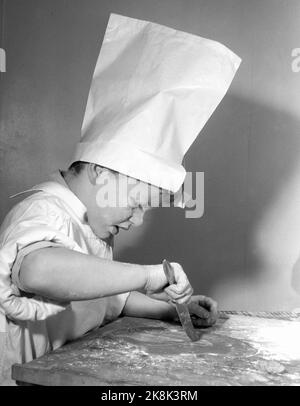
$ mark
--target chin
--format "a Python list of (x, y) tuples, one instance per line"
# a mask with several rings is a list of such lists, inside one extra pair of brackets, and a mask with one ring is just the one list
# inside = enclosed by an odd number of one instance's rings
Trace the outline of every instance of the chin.
[(112, 237), (113, 235), (111, 232), (107, 231), (105, 232), (99, 233), (99, 238), (104, 239)]
[(112, 237), (112, 234), (108, 232), (105, 233), (97, 234), (97, 237), (104, 240), (104, 239), (108, 239), (108, 238)]
[(110, 237), (111, 233), (107, 230), (107, 231), (102, 230), (98, 230), (92, 227), (91, 226), (93, 233), (94, 231), (94, 233), (98, 238), (103, 239)]

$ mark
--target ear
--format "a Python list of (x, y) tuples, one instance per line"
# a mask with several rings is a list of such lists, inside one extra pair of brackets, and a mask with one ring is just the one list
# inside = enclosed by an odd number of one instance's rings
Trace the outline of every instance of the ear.
[(99, 165), (93, 163), (89, 163), (87, 166), (87, 175), (89, 180), (92, 185), (96, 185), (97, 181), (97, 179), (101, 174), (103, 170)]

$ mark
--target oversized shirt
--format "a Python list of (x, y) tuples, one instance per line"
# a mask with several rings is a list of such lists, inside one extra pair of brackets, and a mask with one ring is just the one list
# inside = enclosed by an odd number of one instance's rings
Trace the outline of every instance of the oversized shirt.
[(59, 171), (52, 174), (49, 181), (38, 185), (28, 191), (35, 192), (13, 207), (4, 220), (0, 229), (0, 384), (10, 384), (11, 367), (13, 363), (23, 363), (29, 361), (61, 346), (66, 342), (80, 337), (89, 331), (117, 318), (121, 313), (128, 297), (128, 293), (92, 300), (64, 303), (60, 303), (43, 298), (25, 291), (20, 282), (19, 277), (20, 266), (23, 258), (29, 253), (37, 249), (47, 247), (63, 247), (80, 252), (112, 260), (112, 247), (106, 242), (98, 238), (93, 232), (86, 220), (86, 207), (68, 187)]

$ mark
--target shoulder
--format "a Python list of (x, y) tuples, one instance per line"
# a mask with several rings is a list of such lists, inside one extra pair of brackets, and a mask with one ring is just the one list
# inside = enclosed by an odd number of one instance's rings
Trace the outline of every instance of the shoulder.
[(44, 191), (37, 191), (28, 196), (13, 206), (5, 218), (0, 229), (0, 234), (6, 230), (21, 222), (28, 222), (33, 223), (38, 222), (47, 225), (54, 224), (65, 224), (70, 217), (64, 208), (63, 202), (59, 198)]
[(18, 216), (23, 216), (27, 213), (31, 215), (33, 214), (40, 215), (38, 214), (47, 215), (57, 215), (66, 216), (67, 213), (64, 209), (63, 203), (59, 197), (55, 196), (44, 191), (38, 191), (33, 193), (29, 196), (25, 198), (14, 206), (11, 211), (13, 215)]

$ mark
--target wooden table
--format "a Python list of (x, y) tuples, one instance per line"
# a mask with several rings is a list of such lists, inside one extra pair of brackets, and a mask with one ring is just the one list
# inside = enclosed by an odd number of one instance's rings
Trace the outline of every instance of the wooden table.
[(82, 338), (66, 345), (31, 362), (21, 365), (17, 364), (13, 366), (12, 377), (19, 382), (42, 385), (195, 385), (300, 385), (300, 322), (264, 319), (253, 317), (233, 316), (226, 320), (219, 320), (216, 326), (204, 330), (200, 341), (193, 343), (187, 338), (180, 325), (153, 320), (124, 317), (88, 334)]

